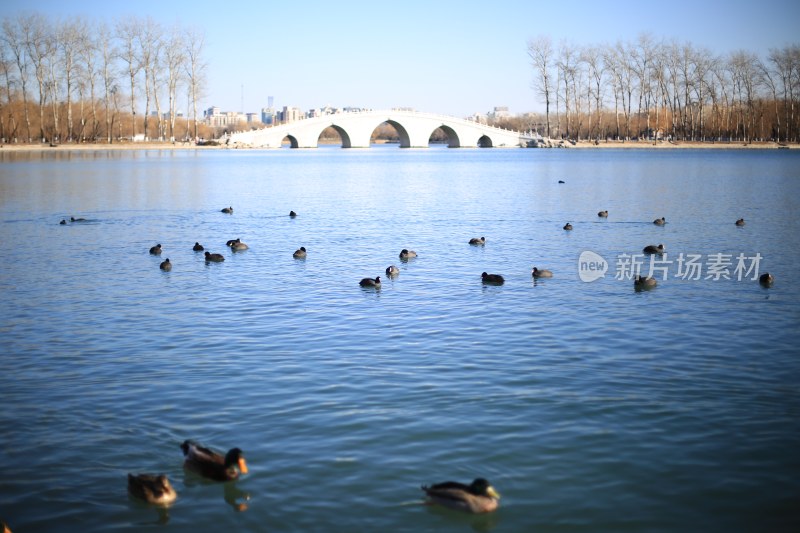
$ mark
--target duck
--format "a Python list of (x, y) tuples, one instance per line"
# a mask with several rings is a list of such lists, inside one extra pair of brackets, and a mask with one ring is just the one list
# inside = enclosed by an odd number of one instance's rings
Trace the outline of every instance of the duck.
[(242, 450), (238, 448), (232, 448), (224, 455), (201, 446), (190, 440), (186, 440), (180, 445), (185, 458), (184, 467), (204, 477), (218, 481), (228, 481), (238, 479), (240, 475), (248, 474), (248, 468)]
[(558, 180), (558, 183), (561, 184), (565, 184), (565, 181), (563, 180)]
[(305, 247), (301, 246), (300, 248), (296, 250), (293, 254), (293, 257), (297, 259), (303, 259), (307, 257), (307, 251)]
[(193, 247), (193, 251), (197, 252), (200, 251), (204, 251), (204, 247), (198, 242), (197, 241)]
[(449, 508), (474, 514), (488, 513), (496, 510), (499, 505), (500, 495), (485, 478), (477, 478), (468, 485), (457, 482), (449, 481), (428, 486), (424, 485), (420, 487), (425, 493), (427, 498), (426, 503), (442, 505)]
[(663, 254), (665, 250), (663, 243), (658, 245), (648, 245), (642, 249), (645, 254)]
[(767, 273), (762, 274), (759, 278), (759, 282), (762, 286), (767, 287), (771, 286), (773, 284), (774, 280), (774, 276), (767, 272)]
[(376, 288), (381, 286), (381, 282), (380, 277), (373, 278), (364, 278), (358, 283), (362, 287), (376, 287)]
[(483, 237), (477, 238), (472, 238), (469, 240), (469, 244), (472, 245), (484, 245), (486, 241), (485, 237), (481, 236)]
[(535, 278), (549, 278), (553, 277), (552, 271), (544, 269), (541, 270), (534, 266), (532, 269), (532, 277)]
[(166, 259), (166, 260), (161, 263), (160, 264), (160, 269), (166, 271), (171, 271), (172, 267), (172, 265), (169, 258)]
[(62, 219), (59, 224), (61, 225), (65, 225), (67, 224), (66, 219)]
[(230, 240), (226, 241), (226, 245), (227, 247), (231, 247), (231, 246), (240, 239), (228, 239)]
[(573, 226), (568, 221), (563, 227), (564, 230), (572, 230), (573, 228)]
[(417, 257), (417, 253), (414, 250), (402, 249), (399, 255), (400, 259), (408, 259)]
[(655, 287), (657, 285), (657, 281), (653, 278), (639, 275), (634, 278), (634, 287), (638, 289), (647, 289)]
[(162, 245), (159, 243), (149, 249), (149, 253), (152, 255), (160, 255), (162, 252)]
[(482, 282), (486, 284), (493, 284), (500, 285), (504, 283), (504, 279), (502, 275), (496, 274), (489, 274), (486, 272), (481, 273)]
[(607, 218), (608, 216), (608, 210), (598, 211), (598, 217)]
[(737, 226), (743, 226), (745, 225), (745, 221), (742, 217), (735, 222), (736, 227)]
[(149, 474), (135, 474), (128, 473), (128, 490), (131, 495), (152, 504), (161, 505), (167, 505), (175, 501), (177, 494), (166, 475), (162, 474), (157, 475)]
[(386, 268), (385, 272), (387, 276), (394, 277), (398, 275), (399, 275), (400, 271), (398, 267), (394, 265), (390, 265), (390, 266)]
[(222, 213), (231, 214), (233, 213), (233, 208), (231, 207), (227, 207), (222, 209), (221, 210)]
[(653, 222), (653, 224), (661, 226), (665, 225), (666, 222), (664, 217), (659, 218), (661, 219), (655, 219)]
[(84, 222), (87, 220), (84, 218), (79, 218), (71, 217), (70, 220), (72, 222)]
[(234, 251), (243, 251), (249, 249), (249, 246), (241, 241), (241, 240), (237, 238), (237, 239), (230, 244), (230, 248)]
[(206, 261), (217, 262), (222, 262), (226, 259), (221, 254), (215, 253), (211, 253), (207, 251), (206, 251), (204, 255), (205, 255), (205, 259)]
[(295, 211), (291, 210), (289, 214), (289, 215), (291, 218), (295, 218), (297, 215), (297, 213)]

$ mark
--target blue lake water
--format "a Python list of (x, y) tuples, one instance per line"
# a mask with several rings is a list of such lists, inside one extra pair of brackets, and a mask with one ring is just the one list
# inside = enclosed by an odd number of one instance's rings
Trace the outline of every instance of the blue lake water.
[[(0, 517), (16, 532), (134, 530), (156, 525), (167, 531), (800, 531), (800, 220), (800, 155), (797, 151), (445, 149), (406, 150), (380, 145), (367, 150), (176, 151), (0, 153), (0, 288), (4, 303), (0, 321)], [(474, 517), (421, 505), (420, 484), (487, 477), (503, 496), (497, 513)], [(207, 483), (183, 470), (180, 443), (187, 437), (221, 450), (243, 449), (251, 472), (232, 484)], [(167, 511), (128, 498), (127, 472), (164, 472), (180, 495)], [(642, 247), (663, 242), (668, 253), (657, 261), (658, 287), (636, 293), (626, 261), (650, 265)], [(588, 250), (602, 258), (608, 270), (600, 280), (582, 282), (579, 256)], [(225, 263), (207, 263), (191, 248), (196, 241), (225, 256)], [(483, 271), (504, 275), (504, 286), (482, 285)], [(251, 249), (234, 254), (224, 242), (240, 237)], [(358, 287), (361, 277), (383, 278), (379, 290)], [(532, 281), (533, 266), (553, 270), (554, 278)], [(775, 285), (765, 289), (752, 276), (770, 271)], [(419, 257), (402, 263), (397, 255), (405, 247)], [(700, 272), (688, 272), (682, 261), (692, 256)], [(391, 263), (401, 268), (395, 280), (383, 274)], [(291, 257), (301, 245), (309, 251), (305, 261)], [(164, 246), (161, 258), (147, 253), (156, 242)], [(170, 273), (158, 269), (167, 256), (174, 266)], [(482, 236), (486, 246), (469, 246), (468, 239)], [(73, 215), (87, 221), (59, 225)]]

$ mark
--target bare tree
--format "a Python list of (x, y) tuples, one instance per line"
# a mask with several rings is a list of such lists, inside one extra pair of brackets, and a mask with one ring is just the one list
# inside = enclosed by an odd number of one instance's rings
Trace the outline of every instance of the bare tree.
[[(99, 74), (98, 69), (103, 64), (99, 54), (100, 35), (104, 28), (97, 26), (91, 29), (87, 23), (83, 23), (87, 30), (80, 32), (78, 36), (77, 48), (78, 56), (82, 65), (80, 88), (82, 96), (81, 101), (82, 105), (86, 99), (86, 89), (88, 85), (88, 98), (92, 123), (90, 136), (93, 140), (97, 138), (99, 125), (96, 106), (97, 101), (96, 92), (97, 78)], [(85, 136), (86, 119), (82, 107), (81, 112), (81, 128), (79, 139), (83, 140)]]
[[(614, 114), (616, 125), (615, 138), (618, 139), (621, 137), (619, 113), (619, 109), (620, 97), (622, 93), (622, 70), (618, 58), (613, 49), (607, 48), (603, 54), (603, 60), (609, 74), (612, 87), (612, 91), (614, 96)], [(624, 99), (623, 106), (624, 108)]]
[[(770, 49), (767, 59), (770, 65), (769, 74), (767, 83), (773, 85), (773, 94), (776, 99), (779, 91), (781, 94), (786, 127), (785, 140), (789, 140), (792, 134), (791, 127), (794, 122), (794, 93), (800, 73), (800, 47), (796, 45), (780, 49)], [(776, 101), (776, 115), (778, 114)]]
[[(106, 133), (107, 142), (112, 144), (113, 136), (113, 124), (117, 109), (118, 109), (116, 96), (117, 88), (117, 74), (115, 69), (114, 60), (118, 55), (118, 51), (114, 48), (112, 33), (108, 26), (101, 23), (97, 28), (96, 34), (97, 36), (96, 44), (99, 54), (101, 82), (103, 86)], [(113, 100), (115, 113), (112, 115), (111, 110), (112, 96)]]
[(131, 120), (132, 124), (131, 129), (131, 138), (135, 137), (136, 133), (136, 112), (135, 105), (136, 83), (136, 78), (142, 67), (138, 52), (139, 50), (138, 39), (141, 33), (141, 22), (135, 18), (131, 18), (126, 20), (118, 22), (116, 29), (117, 36), (120, 41), (120, 46), (118, 50), (120, 59), (126, 64), (128, 77), (130, 82), (130, 98)]
[[(4, 36), (0, 36), (0, 72), (3, 78), (3, 89), (5, 94), (5, 98), (4, 102), (0, 102), (0, 142), (5, 142), (15, 137), (17, 128), (15, 114), (13, 111), (13, 105), (16, 99), (16, 95), (14, 89), (16, 81), (13, 76), (14, 63), (13, 54), (9, 45)], [(5, 122), (6, 113), (8, 118), (8, 129)]]
[(554, 90), (552, 77), (553, 59), (553, 53), (552, 42), (549, 36), (540, 36), (528, 42), (528, 53), (535, 71), (534, 87), (545, 100), (546, 132), (547, 138), (551, 137), (550, 120), (550, 106), (553, 89)]
[(185, 47), (182, 34), (177, 27), (172, 29), (170, 36), (166, 44), (165, 57), (167, 66), (168, 78), (169, 120), (169, 138), (171, 142), (175, 143), (175, 126), (177, 99), (177, 90), (178, 84), (182, 81), (186, 62)]
[(571, 129), (571, 120), (573, 111), (573, 106), (577, 105), (576, 101), (578, 97), (576, 89), (575, 79), (577, 75), (578, 61), (578, 57), (577, 52), (574, 46), (563, 40), (559, 47), (558, 58), (556, 65), (559, 72), (559, 77), (563, 84), (563, 94), (566, 123), (566, 134), (568, 138), (574, 137), (574, 133)]
[(29, 17), (21, 16), (14, 20), (4, 19), (3, 24), (3, 37), (4, 43), (8, 48), (12, 55), (18, 70), (26, 129), (27, 142), (32, 142), (31, 124), (28, 107), (27, 96), (27, 82), (29, 74), (29, 65), (28, 61), (29, 57), (26, 51), (26, 36), (29, 31), (28, 28), (30, 21)]
[(198, 135), (197, 103), (200, 96), (204, 80), (206, 65), (203, 60), (203, 53), (205, 38), (203, 33), (199, 30), (192, 28), (185, 32), (186, 55), (187, 59), (186, 70), (188, 78), (189, 91), (191, 95), (192, 109), (192, 115), (194, 123), (194, 129), (193, 136), (197, 141)]
[(635, 45), (631, 47), (631, 65), (638, 85), (637, 132), (642, 132), (641, 119), (643, 106), (646, 119), (645, 131), (647, 136), (651, 135), (650, 113), (650, 107), (652, 99), (652, 85), (651, 81), (654, 51), (654, 46), (652, 38), (649, 34), (644, 33), (639, 36)]
[(156, 85), (160, 67), (160, 54), (162, 43), (162, 31), (160, 27), (152, 18), (148, 17), (138, 26), (138, 47), (139, 61), (144, 77), (145, 110), (143, 122), (145, 140), (149, 138), (148, 131), (148, 123), (150, 112), (151, 99), (155, 98), (155, 102), (158, 108), (158, 99)]
[[(597, 47), (585, 47), (581, 54), (581, 58), (587, 67), (587, 72), (590, 82), (586, 85), (589, 89), (588, 98), (593, 99), (595, 104), (596, 130), (592, 129), (591, 117), (589, 123), (589, 136), (598, 139), (603, 135), (603, 128), (601, 108), (602, 108), (604, 75), (605, 69), (600, 51)], [(589, 106), (589, 111), (591, 114), (591, 106)]]
[(36, 13), (26, 16), (24, 41), (25, 45), (25, 50), (31, 59), (39, 90), (39, 97), (40, 139), (43, 143), (46, 139), (44, 110), (49, 95), (55, 88), (51, 87), (51, 82), (48, 70), (48, 62), (52, 60), (55, 49), (52, 32), (48, 21), (41, 14)]
[(67, 113), (67, 140), (71, 142), (74, 138), (74, 130), (72, 104), (72, 95), (75, 84), (76, 70), (78, 69), (77, 62), (82, 36), (86, 34), (88, 30), (86, 24), (79, 19), (76, 18), (65, 22), (58, 27), (56, 34), (57, 47), (60, 54), (59, 61), (64, 78)]

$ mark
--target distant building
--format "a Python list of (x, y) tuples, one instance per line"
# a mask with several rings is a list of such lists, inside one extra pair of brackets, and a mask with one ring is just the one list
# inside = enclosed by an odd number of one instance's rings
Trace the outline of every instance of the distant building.
[(221, 127), (234, 126), (239, 124), (248, 122), (248, 117), (246, 114), (237, 112), (221, 112), (219, 108), (215, 106), (213, 106), (204, 111), (204, 122), (211, 127)]
[(494, 107), (493, 111), (488, 114), (490, 120), (497, 120), (510, 118), (511, 116), (509, 112), (509, 108), (506, 106), (500, 106), (498, 107)]
[[(275, 115), (275, 110), (271, 106), (261, 109), (261, 122), (266, 125), (271, 125), (274, 123)], [(270, 97), (271, 102), (272, 97)]]
[(283, 123), (289, 123), (298, 121), (302, 119), (304, 115), (300, 109), (295, 107), (288, 106), (284, 106), (282, 111), (279, 114), (279, 120)]
[(475, 113), (471, 116), (466, 118), (468, 119), (467, 120), (482, 124), (486, 124), (487, 122), (487, 116), (483, 114), (479, 113)]

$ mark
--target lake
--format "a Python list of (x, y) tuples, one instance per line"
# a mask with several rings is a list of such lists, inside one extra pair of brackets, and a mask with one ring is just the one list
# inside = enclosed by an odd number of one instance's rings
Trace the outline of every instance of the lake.
[[(367, 149), (47, 152), (0, 154), (0, 288), (5, 303), (0, 322), (0, 469), (0, 516), (14, 532), (139, 530), (151, 526), (167, 531), (797, 531), (800, 526), (800, 310), (800, 153), (794, 150), (638, 150), (400, 149), (390, 144)], [(421, 484), (486, 477), (502, 495), (499, 511), (479, 517), (422, 505)], [(211, 484), (184, 470), (179, 445), (188, 438), (223, 451), (239, 446), (250, 470), (236, 482)], [(167, 510), (130, 499), (126, 487), (127, 472), (166, 473), (180, 496)], [(632, 279), (636, 272), (655, 275), (657, 288), (636, 292)], [(210, 264), (191, 247), (197, 241), (226, 260)], [(483, 285), (481, 272), (504, 275), (504, 285)], [(666, 255), (644, 256), (643, 246), (664, 244)], [(379, 275), (381, 288), (361, 288), (358, 280)], [(553, 278), (533, 280), (532, 266), (552, 270)], [(240, 238), (250, 248), (232, 253), (225, 241)], [(775, 275), (771, 288), (757, 282), (765, 271)], [(417, 251), (418, 257), (401, 262), (403, 248)], [(401, 271), (393, 280), (383, 272), (392, 264)], [(308, 250), (304, 261), (292, 257), (301, 245)], [(158, 269), (165, 257), (174, 265), (170, 273)], [(483, 236), (486, 245), (470, 246), (469, 238)], [(158, 242), (162, 256), (147, 253)]]

